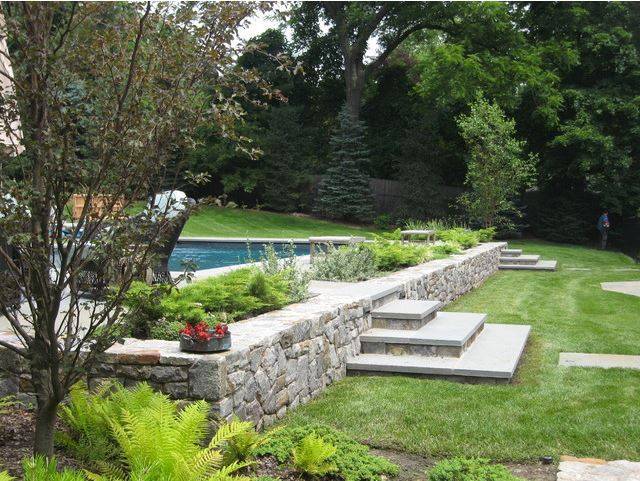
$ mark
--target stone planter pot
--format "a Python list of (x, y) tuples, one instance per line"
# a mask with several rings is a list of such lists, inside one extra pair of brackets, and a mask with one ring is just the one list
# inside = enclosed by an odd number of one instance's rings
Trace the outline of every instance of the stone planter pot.
[[(229, 350), (231, 347), (231, 334), (227, 333), (224, 337), (220, 338), (213, 337), (208, 341), (199, 341), (182, 334), (180, 336), (180, 349), (181, 351), (197, 353), (211, 353)], [(213, 329), (209, 332), (213, 333)]]

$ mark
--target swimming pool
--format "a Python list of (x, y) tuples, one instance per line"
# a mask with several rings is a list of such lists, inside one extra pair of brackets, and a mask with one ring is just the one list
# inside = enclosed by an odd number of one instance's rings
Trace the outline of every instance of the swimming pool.
[[(251, 255), (250, 259), (248, 252), (247, 243), (241, 242), (179, 241), (172, 254), (169, 261), (169, 270), (174, 271), (183, 271), (182, 261), (188, 259), (195, 262), (197, 270), (207, 269), (240, 264), (259, 260), (264, 251), (264, 242), (253, 242), (249, 244)], [(294, 244), (296, 255), (309, 255), (309, 244)], [(287, 250), (288, 244), (280, 242), (273, 242), (274, 248), (279, 255), (283, 255)]]

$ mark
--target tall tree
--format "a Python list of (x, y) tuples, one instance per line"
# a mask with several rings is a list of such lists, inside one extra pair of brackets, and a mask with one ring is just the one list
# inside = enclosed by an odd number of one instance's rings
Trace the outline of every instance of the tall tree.
[(494, 227), (505, 221), (505, 215), (520, 214), (513, 201), (524, 188), (531, 186), (535, 173), (535, 156), (526, 156), (523, 151), (525, 142), (515, 139), (515, 122), (506, 118), (503, 112), (497, 104), (488, 102), (480, 97), (471, 106), (469, 114), (458, 119), (461, 135), (468, 146), (469, 158), (466, 183), (471, 189), (461, 199), (472, 222), (480, 221), (484, 227)]
[(339, 124), (331, 138), (331, 148), (332, 166), (328, 169), (319, 186), (318, 195), (315, 211), (319, 214), (329, 218), (364, 222), (372, 220), (373, 215), (373, 201), (368, 176), (363, 172), (363, 168), (368, 162), (369, 153), (364, 142), (365, 128), (363, 123), (352, 116), (346, 105), (339, 114)]
[[(242, 112), (236, 99), (246, 94), (247, 84), (261, 81), (255, 73), (236, 69), (233, 40), (239, 26), (253, 12), (254, 4), (202, 3), (34, 3), (2, 3), (6, 26), (0, 34), (7, 40), (13, 71), (0, 71), (11, 88), (3, 88), (0, 121), (10, 134), (20, 118), (24, 152), (16, 157), (0, 153), (0, 169), (5, 173), (0, 189), (0, 254), (3, 284), (0, 293), (0, 313), (11, 323), (17, 342), (0, 341), (0, 345), (27, 360), (36, 397), (35, 452), (50, 456), (53, 451), (53, 432), (58, 406), (73, 385), (87, 372), (96, 356), (109, 347), (122, 316), (122, 300), (133, 279), (150, 262), (153, 250), (161, 242), (157, 228), (166, 212), (146, 212), (134, 223), (125, 214), (132, 203), (170, 182), (174, 169), (167, 170), (168, 162), (194, 144), (194, 129), (206, 119), (227, 137), (236, 138), (234, 127)], [(110, 295), (102, 300), (81, 297), (80, 285), (83, 273), (91, 261), (104, 265), (104, 281), (111, 286)], [(86, 202), (81, 214), (69, 225), (68, 203), (73, 194), (84, 194)], [(103, 209), (93, 210), (93, 200), (103, 200)], [(16, 302), (15, 288), (24, 302)], [(214, 95), (205, 95), (205, 84)], [(121, 201), (123, 210), (114, 209)]]
[[(458, 15), (464, 10), (454, 3), (432, 2), (301, 2), (291, 11), (291, 22), (299, 44), (306, 49), (320, 50), (324, 52), (323, 58), (334, 58), (337, 51), (343, 62), (346, 105), (353, 118), (359, 118), (363, 94), (367, 81), (376, 75), (389, 57), (402, 43), (414, 33), (426, 29), (433, 29), (452, 33), (459, 31), (465, 20)], [(367, 50), (370, 44), (377, 42), (379, 46), (379, 52), (371, 59), (366, 59)], [(322, 24), (329, 25), (329, 30), (323, 33)]]

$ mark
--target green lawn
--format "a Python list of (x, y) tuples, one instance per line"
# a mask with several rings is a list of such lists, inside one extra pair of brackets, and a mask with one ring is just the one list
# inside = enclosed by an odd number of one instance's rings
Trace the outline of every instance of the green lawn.
[(599, 282), (607, 281), (640, 280), (640, 269), (624, 255), (576, 247), (530, 242), (514, 242), (510, 245), (560, 261), (559, 272), (499, 272), (478, 289), (449, 306), (447, 310), (487, 312), (491, 323), (520, 323), (532, 325), (532, 334), (525, 356), (514, 383), (507, 385), (477, 385), (402, 377), (351, 377), (331, 387), (318, 400), (299, 408), (284, 420), (290, 423), (324, 422), (334, 426), (373, 446), (396, 449), (438, 457), (454, 455), (485, 456), (498, 460), (527, 461), (546, 455), (566, 454), (614, 459), (640, 459), (640, 371), (563, 368), (557, 366), (559, 352), (564, 351), (640, 354), (640, 298), (600, 290)]
[(212, 207), (206, 207), (189, 219), (182, 233), (183, 236), (206, 237), (261, 237), (304, 238), (311, 236), (326, 235), (363, 235), (370, 237), (372, 233), (371, 229), (325, 221), (309, 217), (300, 217), (263, 211), (235, 209)]

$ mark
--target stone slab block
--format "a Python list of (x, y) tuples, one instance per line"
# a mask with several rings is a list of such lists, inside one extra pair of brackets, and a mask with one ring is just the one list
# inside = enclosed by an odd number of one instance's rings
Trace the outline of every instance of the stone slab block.
[(607, 368), (617, 368), (640, 369), (640, 355), (626, 355), (585, 353), (560, 353), (559, 360), (559, 365), (569, 367), (582, 367)]

